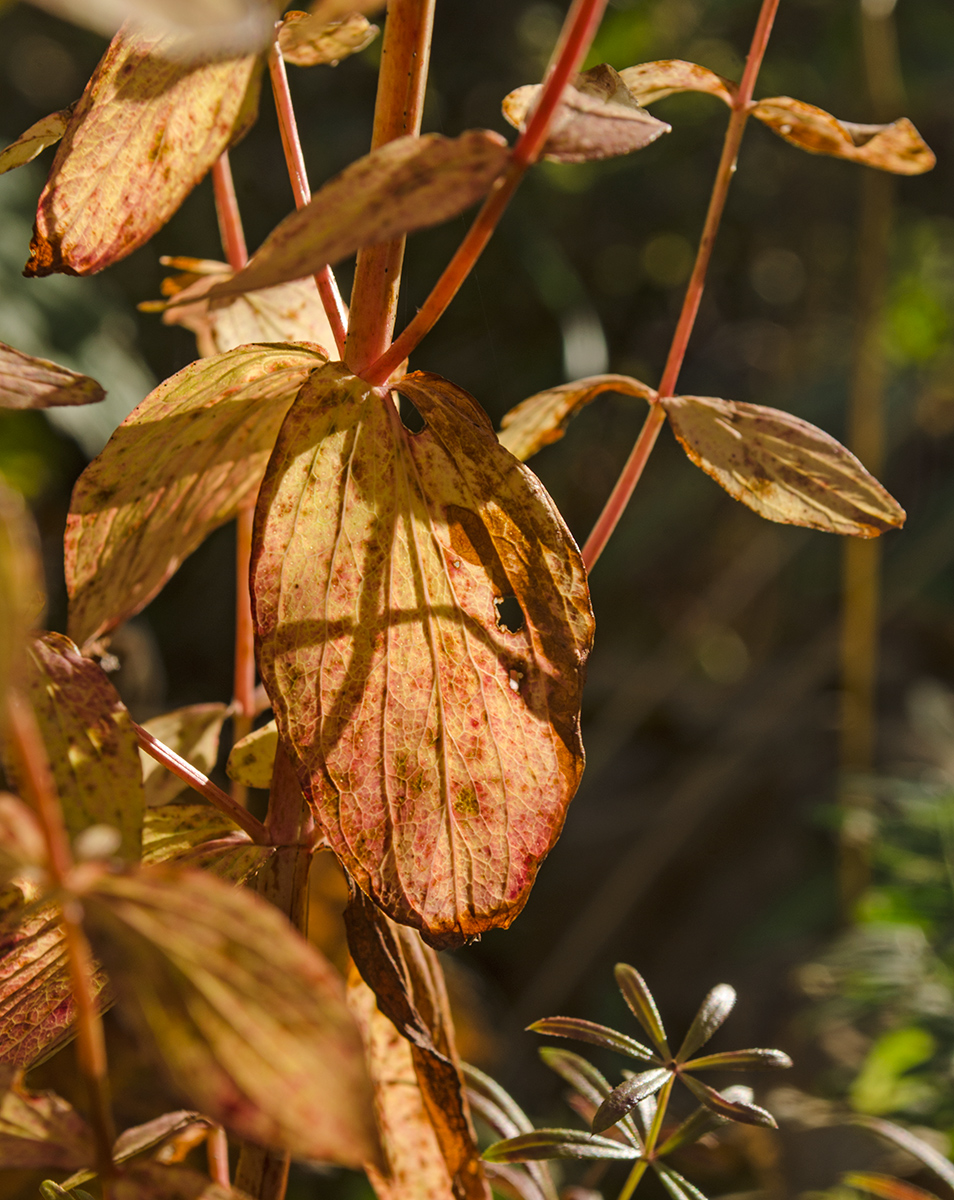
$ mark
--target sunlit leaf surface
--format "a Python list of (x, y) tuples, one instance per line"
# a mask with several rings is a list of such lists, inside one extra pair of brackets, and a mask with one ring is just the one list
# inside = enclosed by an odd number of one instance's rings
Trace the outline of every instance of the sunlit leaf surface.
[(73, 106), (39, 119), (13, 142), (0, 152), (0, 174), (24, 165), (32, 161), (44, 150), (61, 139), (67, 127)]
[(687, 91), (698, 91), (714, 95), (731, 105), (737, 89), (735, 84), (707, 68), (694, 63), (681, 60), (662, 60), (637, 65), (620, 71), (621, 79), (640, 103), (647, 105), (675, 93)]
[(266, 789), (270, 786), (278, 741), (277, 723), (272, 720), (234, 744), (229, 756), (226, 769), (230, 778), (250, 787)]
[(301, 67), (325, 64), (336, 65), (341, 60), (366, 48), (380, 31), (359, 12), (352, 12), (339, 21), (327, 22), (311, 13), (292, 11), (284, 15), (278, 34), (278, 42), (282, 56), (287, 63)]
[(0, 342), (0, 408), (32, 409), (63, 405), (71, 406), (96, 403), (105, 397), (104, 389), (92, 378), (72, 371), (47, 360), (25, 354)]

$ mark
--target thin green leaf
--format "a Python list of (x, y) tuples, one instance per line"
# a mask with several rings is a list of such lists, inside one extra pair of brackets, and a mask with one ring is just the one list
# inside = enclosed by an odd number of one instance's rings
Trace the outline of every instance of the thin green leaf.
[(470, 1064), (462, 1063), (462, 1071), (468, 1087), (489, 1099), (509, 1120), (519, 1132), (532, 1132), (535, 1126), (509, 1093), (491, 1077)]
[(938, 1200), (935, 1194), (896, 1177), (873, 1172), (849, 1172), (842, 1175), (840, 1181), (842, 1185), (866, 1192), (876, 1196), (881, 1200)]
[(793, 1065), (791, 1058), (783, 1052), (775, 1049), (748, 1049), (736, 1051), (726, 1052), (695, 1058), (683, 1064), (683, 1070), (731, 1069), (766, 1068), (788, 1069)]
[(729, 984), (719, 984), (711, 990), (704, 999), (677, 1053), (676, 1060), (681, 1063), (690, 1058), (700, 1047), (706, 1043), (723, 1023), (731, 1012), (736, 1002), (736, 992)]
[(728, 1123), (728, 1118), (714, 1112), (706, 1106), (701, 1106), (677, 1127), (677, 1128), (657, 1149), (657, 1156), (663, 1157), (685, 1146), (693, 1144), (706, 1134)]
[(626, 1003), (644, 1029), (663, 1058), (668, 1059), (670, 1055), (667, 1039), (657, 1007), (650, 991), (640, 974), (630, 964), (618, 963), (614, 969), (614, 977)]
[(765, 1109), (742, 1100), (723, 1095), (714, 1089), (688, 1075), (680, 1075), (683, 1081), (696, 1098), (716, 1113), (736, 1122), (772, 1128), (778, 1128), (775, 1118)]
[(484, 1151), (483, 1158), (490, 1162), (521, 1162), (554, 1159), (602, 1159), (631, 1161), (640, 1157), (641, 1150), (595, 1133), (568, 1129), (541, 1129), (491, 1145)]
[(680, 1174), (667, 1165), (654, 1161), (652, 1165), (663, 1185), (674, 1200), (708, 1200), (703, 1193)]
[[(142, 725), (152, 735), (208, 777), (217, 762), (221, 730), (228, 713), (227, 705), (219, 703), (207, 703), (188, 706), (150, 719)], [(151, 756), (140, 750), (140, 756), (147, 809), (171, 804), (186, 793), (193, 801), (196, 795), (180, 778), (165, 768)]]
[(565, 1017), (552, 1017), (541, 1019), (528, 1026), (528, 1030), (549, 1036), (571, 1038), (618, 1052), (639, 1060), (658, 1061), (658, 1056), (645, 1046), (626, 1035), (600, 1024), (577, 1018)]
[(14, 141), (0, 152), (0, 175), (34, 160), (44, 150), (60, 141), (67, 127), (74, 105), (39, 119)]
[[(539, 1051), (541, 1059), (596, 1109), (612, 1094), (613, 1087), (600, 1071), (580, 1055), (555, 1047), (542, 1047)], [(627, 1116), (620, 1122), (619, 1131), (636, 1145), (641, 1145), (637, 1128), (631, 1117)]]
[(862, 1127), (911, 1154), (936, 1174), (950, 1186), (954, 1188), (954, 1165), (934, 1148), (908, 1130), (894, 1123), (878, 1117), (863, 1115), (856, 1115), (846, 1119), (846, 1123)]
[(601, 1132), (615, 1124), (634, 1109), (640, 1102), (658, 1091), (670, 1076), (671, 1072), (668, 1068), (656, 1068), (637, 1074), (618, 1085), (601, 1105), (593, 1119), (592, 1126), (595, 1132)]
[(25, 409), (39, 409), (57, 406), (72, 406), (96, 403), (105, 398), (105, 391), (94, 379), (72, 371), (48, 360), (27, 355), (0, 341), (0, 408)]

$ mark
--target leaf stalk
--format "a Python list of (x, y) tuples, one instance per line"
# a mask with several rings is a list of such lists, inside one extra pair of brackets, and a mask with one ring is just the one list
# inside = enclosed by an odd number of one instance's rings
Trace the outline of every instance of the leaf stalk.
[(629, 1200), (651, 1161), (661, 1132), (671, 1093), (675, 1080), (675, 1072), (666, 1081), (658, 1094), (656, 1110), (645, 1140), (645, 1155), (635, 1163), (618, 1196), (618, 1200)]

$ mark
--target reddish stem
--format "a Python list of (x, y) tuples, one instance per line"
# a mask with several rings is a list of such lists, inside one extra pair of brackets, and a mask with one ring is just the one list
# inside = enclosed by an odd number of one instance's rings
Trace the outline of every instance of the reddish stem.
[(535, 110), (514, 148), (507, 170), (495, 183), (462, 243), (415, 317), (388, 349), (361, 374), (373, 387), (383, 384), (417, 346), (444, 312), (469, 274), (485, 247), (528, 166), (534, 162), (542, 150), (566, 86), (581, 65), (599, 25), (607, 0), (575, 0), (565, 22), (552, 65), (546, 78)]
[(216, 1125), (209, 1130), (206, 1141), (207, 1161), (210, 1176), (214, 1182), (227, 1189), (231, 1188), (229, 1165), (227, 1136), (223, 1127)]
[(224, 151), (212, 168), (213, 186), (221, 239), (230, 267), (237, 272), (247, 263), (248, 256), (244, 232), (234, 187), (228, 151)]
[[(660, 400), (673, 395), (701, 301), (711, 256), (732, 178), (735, 172), (740, 145), (751, 105), (754, 88), (780, 0), (763, 0), (742, 79), (735, 97), (696, 258), (657, 393)], [(653, 405), (626, 464), (582, 552), (585, 565), (589, 571), (598, 559), (627, 506), (666, 417), (663, 407), (657, 401)]]
[[(283, 148), (296, 205), (299, 210), (309, 202), (311, 194), (284, 62), (276, 41), (269, 49), (268, 62)], [(348, 314), (330, 266), (326, 266), (313, 276), (334, 337), (338, 354), (343, 357), (345, 348)]]

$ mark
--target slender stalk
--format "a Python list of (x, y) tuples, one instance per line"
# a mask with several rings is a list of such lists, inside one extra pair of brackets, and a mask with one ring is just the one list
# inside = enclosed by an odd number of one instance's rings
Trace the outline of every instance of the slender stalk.
[(360, 372), (365, 380), (374, 386), (382, 385), (417, 346), (442, 315), (480, 257), (527, 168), (537, 159), (544, 145), (566, 85), (581, 65), (591, 43), (606, 5), (606, 0), (575, 0), (564, 24), (553, 63), (546, 78), (537, 106), (525, 130), (515, 145), (507, 171), (496, 181), (465, 238), (417, 314), (396, 340), (367, 369)]
[(227, 1189), (231, 1189), (227, 1136), (223, 1127), (216, 1125), (209, 1131), (206, 1141), (207, 1162), (209, 1174), (213, 1181)]
[(235, 192), (228, 151), (224, 151), (212, 168), (213, 187), (221, 240), (230, 266), (235, 271), (240, 270), (247, 262), (248, 256), (244, 232)]
[(49, 872), (54, 885), (65, 897), (61, 903), (61, 921), (67, 953), (76, 1018), (77, 1056), (88, 1090), (91, 1123), (95, 1141), (96, 1169), (102, 1181), (105, 1200), (109, 1200), (112, 1179), (117, 1173), (111, 1156), (116, 1134), (112, 1116), (104, 1035), (93, 988), (94, 969), (91, 951), (82, 926), (82, 909), (78, 901), (68, 892), (73, 861), (69, 841), (47, 756), (32, 707), (12, 690), (7, 699), (7, 723), (12, 751), (22, 772), (24, 788), (41, 824), (47, 848)]
[[(276, 41), (270, 48), (268, 58), (269, 70), (283, 148), (296, 206), (299, 210), (311, 200), (311, 191), (301, 145), (284, 62)], [(313, 276), (334, 337), (338, 354), (343, 357), (345, 348), (348, 314), (330, 266), (326, 266)]]
[[(702, 298), (708, 268), (732, 178), (735, 172), (740, 145), (749, 114), (755, 84), (771, 32), (779, 0), (763, 0), (740, 85), (735, 96), (697, 254), (659, 386), (658, 395), (663, 399), (673, 395)], [(595, 564), (627, 506), (665, 420), (665, 412), (658, 402), (653, 405), (626, 464), (600, 516), (583, 549), (583, 559), (588, 571)]]
[(655, 1114), (645, 1140), (645, 1156), (635, 1163), (619, 1195), (617, 1200), (629, 1200), (651, 1161), (659, 1138), (676, 1075), (670, 1075), (658, 1094)]

